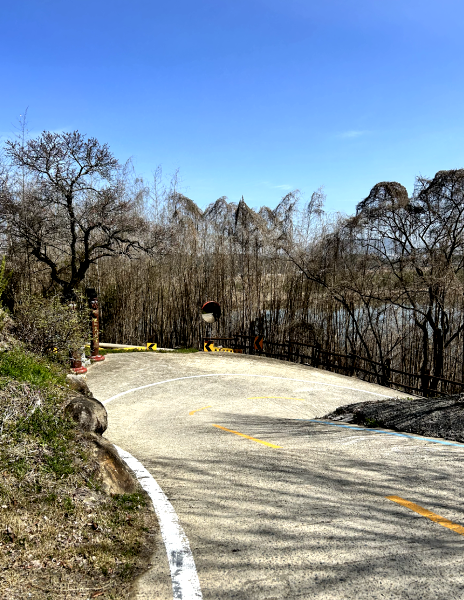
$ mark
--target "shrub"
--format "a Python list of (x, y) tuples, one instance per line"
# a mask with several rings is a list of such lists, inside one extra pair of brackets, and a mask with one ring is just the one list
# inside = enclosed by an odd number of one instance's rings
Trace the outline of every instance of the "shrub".
[[(24, 296), (17, 304), (14, 315), (15, 321), (15, 336), (24, 343), (29, 350), (38, 354), (53, 354), (64, 362), (68, 359), (70, 353), (77, 352), (84, 346), (89, 337), (89, 313), (87, 308), (76, 309), (61, 301), (59, 297), (44, 298), (36, 296)], [(82, 300), (80, 305), (87, 306)]]

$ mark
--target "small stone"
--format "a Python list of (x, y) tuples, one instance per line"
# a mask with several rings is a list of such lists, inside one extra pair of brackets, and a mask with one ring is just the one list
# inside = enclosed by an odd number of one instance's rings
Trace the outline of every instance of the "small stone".
[(85, 380), (85, 376), (72, 374), (68, 374), (67, 377), (68, 384), (70, 388), (85, 396), (89, 398), (93, 398), (93, 395), (88, 386)]

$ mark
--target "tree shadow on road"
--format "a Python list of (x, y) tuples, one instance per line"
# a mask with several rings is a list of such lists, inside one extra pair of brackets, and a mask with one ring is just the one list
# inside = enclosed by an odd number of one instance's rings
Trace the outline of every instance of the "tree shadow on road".
[[(403, 598), (413, 599), (462, 598), (464, 590), (463, 567), (464, 537), (429, 520), (387, 499), (388, 494), (401, 496), (454, 521), (464, 524), (464, 508), (459, 492), (462, 451), (445, 448), (429, 453), (415, 452), (418, 443), (404, 438), (384, 441), (375, 433), (370, 440), (367, 432), (342, 430), (322, 424), (253, 415), (223, 414), (220, 423), (231, 429), (283, 445), (283, 449), (273, 449), (242, 438), (224, 441), (224, 435), (233, 435), (218, 429), (214, 459), (210, 454), (211, 431), (205, 428), (205, 446), (197, 430), (198, 444), (185, 458), (158, 457), (146, 465), (160, 484), (177, 511), (192, 547), (205, 598), (269, 599), (274, 598)], [(403, 444), (404, 451), (385, 451), (385, 444)], [(346, 446), (340, 445), (340, 435), (349, 438)]]

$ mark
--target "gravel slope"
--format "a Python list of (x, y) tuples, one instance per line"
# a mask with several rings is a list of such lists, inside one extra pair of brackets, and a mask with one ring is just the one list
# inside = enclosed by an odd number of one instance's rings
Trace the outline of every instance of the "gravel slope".
[(359, 424), (374, 427), (384, 427), (394, 430), (457, 441), (464, 442), (464, 394), (460, 394), (437, 399), (414, 398), (394, 398), (355, 403), (340, 407), (321, 418)]

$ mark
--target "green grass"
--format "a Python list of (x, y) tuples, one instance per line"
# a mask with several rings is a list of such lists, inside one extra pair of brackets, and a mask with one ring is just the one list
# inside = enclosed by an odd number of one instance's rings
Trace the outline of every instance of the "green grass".
[[(65, 418), (52, 406), (38, 406), (34, 412), (18, 419), (12, 432), (12, 441), (19, 443), (23, 440), (28, 440), (29, 445), (46, 449), (46, 453), (43, 458), (41, 469), (53, 475), (58, 479), (68, 476), (75, 472), (73, 455), (70, 449), (74, 447), (75, 425), (72, 421)], [(24, 470), (19, 463), (16, 475), (20, 480), (29, 469)]]
[(118, 494), (113, 496), (112, 498), (115, 509), (123, 509), (129, 511), (133, 511), (138, 509), (142, 506), (146, 506), (146, 498), (142, 493), (137, 492), (132, 494)]
[(373, 428), (382, 426), (376, 421), (377, 420), (368, 417), (364, 419), (364, 422), (367, 427), (371, 427)]
[(25, 382), (42, 387), (52, 385), (65, 385), (65, 372), (64, 368), (59, 366), (33, 354), (27, 352), (19, 348), (15, 348), (9, 351), (6, 351), (0, 354), (0, 376), (10, 378), (20, 382)]
[(178, 348), (180, 349), (175, 349), (174, 352), (179, 353), (193, 353), (198, 352), (200, 351), (196, 348)]

